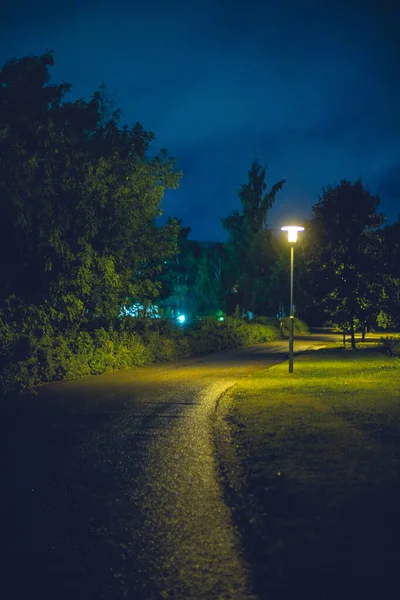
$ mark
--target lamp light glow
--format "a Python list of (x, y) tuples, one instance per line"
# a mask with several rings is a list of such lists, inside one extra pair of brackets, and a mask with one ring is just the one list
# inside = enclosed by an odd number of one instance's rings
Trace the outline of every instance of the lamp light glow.
[(287, 231), (288, 233), (288, 241), (291, 243), (295, 243), (297, 240), (299, 230), (300, 231), (304, 231), (304, 228), (299, 226), (284, 226), (280, 228), (283, 231)]
[(288, 232), (288, 241), (290, 245), (290, 307), (289, 330), (289, 373), (293, 373), (294, 340), (294, 315), (293, 292), (293, 282), (294, 260), (294, 247), (299, 231), (304, 231), (304, 227), (292, 225), (290, 226), (282, 226), (280, 230)]

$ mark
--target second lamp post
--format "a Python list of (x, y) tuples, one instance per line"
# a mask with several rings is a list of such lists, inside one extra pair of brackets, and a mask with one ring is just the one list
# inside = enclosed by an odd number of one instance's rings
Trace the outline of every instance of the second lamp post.
[(288, 240), (290, 247), (290, 306), (289, 329), (289, 373), (293, 373), (293, 365), (294, 343), (294, 315), (293, 292), (293, 284), (294, 262), (294, 245), (297, 240), (298, 231), (304, 231), (304, 227), (294, 226), (285, 226), (280, 229), (288, 232)]

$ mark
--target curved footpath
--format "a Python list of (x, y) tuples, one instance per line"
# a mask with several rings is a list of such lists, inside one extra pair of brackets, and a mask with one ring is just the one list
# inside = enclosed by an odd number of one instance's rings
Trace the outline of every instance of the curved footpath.
[[(8, 407), (2, 423), (16, 454), (16, 523), (12, 536), (18, 547), (19, 576), (14, 588), (18, 599), (34, 594), (43, 598), (113, 600), (128, 598), (139, 600), (167, 599), (182, 600), (248, 600), (252, 599), (251, 575), (243, 557), (240, 539), (232, 518), (231, 510), (224, 501), (224, 491), (216, 459), (213, 432), (217, 400), (228, 389), (248, 374), (286, 360), (287, 342), (275, 342), (254, 348), (223, 352), (198, 359), (127, 370), (38, 387), (36, 397), (19, 401)], [(296, 343), (297, 351), (323, 346), (334, 337), (310, 336)]]

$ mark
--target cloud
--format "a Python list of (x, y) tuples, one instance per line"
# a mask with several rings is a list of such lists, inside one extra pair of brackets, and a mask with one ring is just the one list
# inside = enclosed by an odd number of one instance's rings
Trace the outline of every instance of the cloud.
[(253, 158), (269, 165), (269, 183), (285, 177), (288, 181), (270, 216), (277, 219), (284, 209), (307, 215), (323, 185), (332, 184), (344, 177), (354, 179), (362, 175), (367, 183), (381, 191), (388, 211), (395, 207), (396, 171), (400, 154), (400, 141), (399, 12), (395, 2), (368, 0), (283, 0), (279, 2), (252, 0), (206, 0), (201, 3), (155, 0), (151, 3), (95, 0), (64, 2), (16, 0), (6, 5), (1, 32), (0, 60), (55, 49), (54, 81), (70, 81), (75, 96), (88, 96), (104, 81), (129, 124), (138, 120), (156, 134), (156, 147), (167, 147), (185, 173), (180, 191), (166, 195), (165, 213), (181, 216), (187, 225), (193, 225), (197, 238), (221, 235), (220, 219), (238, 206), (237, 189), (245, 180)]

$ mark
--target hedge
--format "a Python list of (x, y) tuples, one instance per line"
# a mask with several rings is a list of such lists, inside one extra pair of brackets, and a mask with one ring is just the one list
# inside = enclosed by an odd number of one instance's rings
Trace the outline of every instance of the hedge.
[[(278, 320), (270, 320), (259, 322), (247, 322), (239, 318), (228, 317), (223, 321), (218, 321), (214, 318), (206, 318), (191, 326), (182, 327), (162, 319), (147, 320), (141, 321), (127, 317), (119, 321), (113, 329), (107, 330), (103, 327), (75, 332), (66, 332), (62, 335), (57, 333), (46, 323), (30, 328), (24, 325), (18, 333), (16, 327), (0, 320), (0, 361), (0, 394), (25, 390), (41, 382), (75, 379), (88, 374), (98, 374), (113, 370), (159, 362), (181, 359), (210, 353), (224, 349), (254, 345), (279, 339), (283, 334)], [(297, 331), (304, 331), (304, 326), (297, 321)]]

